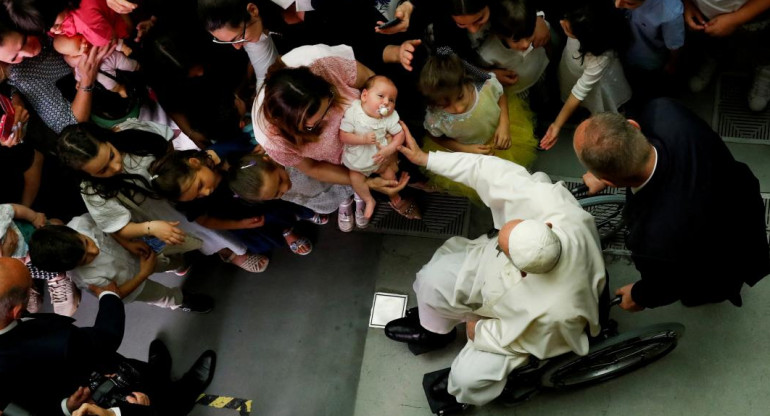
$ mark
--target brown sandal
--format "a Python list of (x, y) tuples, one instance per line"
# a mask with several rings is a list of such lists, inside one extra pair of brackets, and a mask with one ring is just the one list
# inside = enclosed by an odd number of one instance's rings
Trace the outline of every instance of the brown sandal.
[(390, 206), (397, 212), (408, 219), (422, 219), (421, 212), (416, 202), (413, 198), (401, 198), (398, 203), (390, 202)]

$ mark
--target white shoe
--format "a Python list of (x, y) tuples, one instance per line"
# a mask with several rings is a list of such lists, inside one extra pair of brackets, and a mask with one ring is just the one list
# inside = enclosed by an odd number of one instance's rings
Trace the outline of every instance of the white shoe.
[(717, 68), (717, 63), (715, 59), (711, 58), (707, 58), (706, 60), (696, 73), (689, 79), (689, 88), (694, 93), (702, 92), (710, 83), (713, 78)]
[(60, 315), (71, 316), (75, 313), (78, 307), (81, 297), (80, 291), (66, 275), (62, 274), (60, 278), (47, 281), (48, 289), (51, 296), (51, 300), (53, 307), (55, 313)]
[(366, 209), (366, 202), (360, 198), (357, 194), (354, 194), (355, 208), (355, 222), (356, 226), (362, 229), (367, 228), (371, 219), (366, 218), (364, 214)]
[(770, 65), (758, 68), (757, 68), (752, 87), (748, 95), (749, 106), (752, 111), (761, 112), (766, 108), (770, 99)]
[(354, 202), (352, 198), (339, 205), (338, 214), (338, 225), (339, 229), (343, 232), (351, 232), (354, 227)]

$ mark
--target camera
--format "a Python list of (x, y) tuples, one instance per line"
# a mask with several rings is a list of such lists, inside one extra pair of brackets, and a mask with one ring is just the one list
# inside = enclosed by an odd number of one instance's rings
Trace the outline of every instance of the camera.
[(97, 372), (92, 372), (88, 385), (92, 393), (92, 398), (100, 407), (107, 408), (116, 407), (122, 403), (126, 403), (126, 397), (130, 395), (135, 391), (140, 391), (140, 375), (138, 371), (127, 362), (121, 362), (115, 375), (110, 377), (101, 374)]

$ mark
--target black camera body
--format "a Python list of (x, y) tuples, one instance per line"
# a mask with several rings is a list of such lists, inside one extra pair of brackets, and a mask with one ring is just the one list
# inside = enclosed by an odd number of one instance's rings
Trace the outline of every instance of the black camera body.
[(92, 372), (88, 385), (91, 391), (91, 397), (98, 406), (105, 408), (117, 407), (119, 404), (126, 403), (126, 397), (130, 395), (135, 391), (140, 391), (140, 373), (126, 361), (119, 363), (118, 369), (114, 376), (110, 377), (101, 374), (97, 372)]

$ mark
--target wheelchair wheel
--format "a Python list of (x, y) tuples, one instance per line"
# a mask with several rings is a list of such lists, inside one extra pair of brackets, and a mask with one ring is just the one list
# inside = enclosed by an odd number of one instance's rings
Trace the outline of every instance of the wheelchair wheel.
[(622, 213), (626, 199), (626, 195), (600, 195), (582, 198), (578, 200), (581, 206), (594, 217), (597, 229), (604, 249), (613, 238), (624, 226), (622, 219)]
[(684, 332), (684, 325), (677, 323), (662, 323), (631, 331), (609, 339), (593, 346), (585, 357), (571, 354), (561, 359), (557, 358), (548, 363), (542, 374), (541, 382), (543, 386), (558, 389), (575, 388), (605, 381), (622, 375), (642, 367), (666, 355), (676, 347), (678, 340)]

